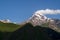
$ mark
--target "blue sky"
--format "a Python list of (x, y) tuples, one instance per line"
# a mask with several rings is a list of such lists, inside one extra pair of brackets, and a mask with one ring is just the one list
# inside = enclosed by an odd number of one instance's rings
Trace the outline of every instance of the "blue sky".
[[(0, 0), (0, 19), (9, 19), (14, 22), (21, 22), (28, 19), (28, 18), (32, 16), (32, 15), (36, 10), (47, 9), (60, 9), (60, 0)], [(47, 17), (60, 19), (60, 14), (56, 15), (47, 15)]]

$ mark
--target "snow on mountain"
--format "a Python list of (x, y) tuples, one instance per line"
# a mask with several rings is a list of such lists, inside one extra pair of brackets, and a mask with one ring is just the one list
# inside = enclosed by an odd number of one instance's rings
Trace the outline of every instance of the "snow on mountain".
[(33, 16), (29, 18), (29, 22), (33, 24), (35, 26), (36, 25), (40, 25), (44, 23), (46, 23), (48, 18), (42, 14), (38, 13), (36, 13), (32, 15)]
[(53, 23), (51, 22), (55, 22), (55, 19), (49, 18), (44, 15), (49, 14), (55, 14), (53, 15), (57, 14), (60, 14), (60, 10), (56, 9), (57, 10), (51, 9), (46, 9), (44, 10), (38, 10), (32, 15), (33, 16), (29, 18), (28, 21), (29, 22), (33, 24), (34, 25), (39, 25), (49, 22)]
[(1, 22), (6, 23), (8, 23), (12, 22), (8, 19), (4, 20), (0, 20)]
[(48, 23), (48, 27), (52, 29), (58, 31), (56, 32), (60, 32), (60, 20), (51, 18), (49, 18), (44, 15), (39, 13), (36, 13), (32, 15), (33, 16), (29, 18), (28, 21), (29, 22), (34, 26), (38, 26), (37, 25), (41, 26), (41, 25), (46, 23), (47, 25)]
[(39, 12), (35, 12), (28, 20), (28, 22), (32, 23), (34, 26), (39, 25), (41, 25), (48, 22), (52, 24), (53, 23), (54, 25), (55, 19), (49, 18), (47, 17), (43, 14)]

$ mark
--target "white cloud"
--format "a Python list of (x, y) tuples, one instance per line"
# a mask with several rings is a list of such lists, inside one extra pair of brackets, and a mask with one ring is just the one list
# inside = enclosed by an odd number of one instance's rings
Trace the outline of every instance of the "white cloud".
[(34, 13), (43, 14), (60, 14), (60, 10), (58, 9), (55, 10), (51, 9), (47, 9), (43, 10), (39, 10)]

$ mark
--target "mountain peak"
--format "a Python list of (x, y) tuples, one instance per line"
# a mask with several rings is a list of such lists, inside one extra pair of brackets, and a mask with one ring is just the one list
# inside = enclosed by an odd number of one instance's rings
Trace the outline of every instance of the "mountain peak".
[(12, 22), (8, 19), (4, 19), (6, 20), (0, 20), (1, 22), (5, 23), (9, 23)]
[(42, 14), (38, 13), (34, 13), (32, 16), (32, 17), (29, 18), (29, 22), (33, 24), (34, 26), (44, 24), (42, 23), (46, 23), (47, 19), (47, 17)]

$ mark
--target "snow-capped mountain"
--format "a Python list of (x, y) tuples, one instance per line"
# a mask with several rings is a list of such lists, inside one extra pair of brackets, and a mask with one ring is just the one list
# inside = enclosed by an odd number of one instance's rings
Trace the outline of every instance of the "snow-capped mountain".
[(35, 27), (35, 25), (40, 25), (47, 22), (48, 18), (42, 14), (36, 13), (32, 15), (33, 16), (29, 18), (28, 22), (32, 23)]
[(58, 19), (52, 19), (52, 21), (49, 21), (48, 25), (49, 27), (50, 28), (57, 31), (58, 32), (60, 32), (60, 20)]
[(44, 15), (39, 13), (36, 13), (31, 16), (33, 17), (31, 17), (26, 21), (29, 22), (32, 24), (34, 25), (32, 26), (37, 26), (37, 25), (41, 26), (43, 24), (48, 24), (48, 27), (59, 32), (60, 32), (60, 20), (58, 19), (49, 18)]
[(4, 20), (0, 20), (1, 22), (6, 23), (8, 23), (12, 22), (8, 19)]

